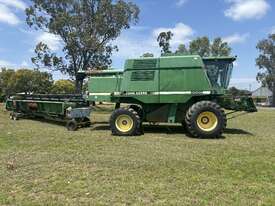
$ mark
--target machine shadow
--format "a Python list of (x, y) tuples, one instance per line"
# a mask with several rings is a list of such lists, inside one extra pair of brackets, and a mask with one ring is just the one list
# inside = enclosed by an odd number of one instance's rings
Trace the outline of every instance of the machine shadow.
[[(183, 134), (188, 133), (180, 126), (174, 126), (168, 125), (170, 126), (164, 125), (144, 125), (143, 128), (144, 133), (155, 134), (159, 133), (174, 134)], [(94, 122), (93, 121), (91, 130), (97, 131), (104, 130), (110, 130), (110, 127), (108, 122)]]
[[(144, 133), (147, 134), (176, 134), (180, 135), (181, 134), (185, 135), (190, 138), (195, 138), (188, 133), (186, 129), (181, 126), (174, 125), (144, 125), (143, 128)], [(217, 139), (225, 139), (227, 134), (236, 135), (246, 135), (253, 136), (255, 135), (251, 133), (241, 129), (236, 129), (228, 128), (224, 130), (224, 135)], [(93, 122), (92, 125), (91, 130), (94, 131), (109, 131), (110, 129), (108, 122)], [(208, 138), (211, 139), (216, 139), (214, 138)]]
[[(183, 134), (190, 138), (194, 138), (188, 133), (186, 129), (181, 126), (177, 125), (144, 125), (143, 128), (144, 133), (153, 134)], [(97, 122), (93, 122), (91, 127), (90, 128), (91, 131), (110, 131), (110, 127), (108, 122), (103, 121), (99, 121)], [(44, 118), (38, 118), (40, 117), (33, 118), (23, 117), (25, 118), (20, 118), (23, 119), (30, 120), (54, 125), (63, 126), (63, 127), (67, 124), (63, 122), (58, 122), (53, 120), (49, 120)], [(240, 129), (227, 128), (224, 132), (224, 135), (228, 134), (235, 135), (243, 135), (254, 136), (254, 134), (244, 130)], [(225, 139), (225, 136), (222, 136), (222, 137), (218, 139)]]
[(240, 135), (243, 135), (254, 136), (254, 134), (244, 130), (240, 129), (226, 128), (224, 132), (224, 134)]
[(28, 120), (37, 122), (49, 124), (54, 125), (61, 126), (65, 127), (66, 125), (66, 123), (64, 122), (52, 120), (43, 118), (44, 117), (22, 117), (18, 120), (20, 121), (20, 119), (24, 120)]

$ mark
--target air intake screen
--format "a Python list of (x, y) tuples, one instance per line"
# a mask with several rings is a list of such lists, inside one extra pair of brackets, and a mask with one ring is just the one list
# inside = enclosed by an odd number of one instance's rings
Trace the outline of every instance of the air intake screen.
[(157, 60), (155, 59), (150, 59), (146, 60), (135, 60), (133, 66), (134, 69), (145, 69), (152, 68), (156, 68), (157, 62)]
[(152, 81), (154, 80), (155, 72), (153, 71), (139, 71), (135, 72), (132, 72), (131, 79), (131, 81)]

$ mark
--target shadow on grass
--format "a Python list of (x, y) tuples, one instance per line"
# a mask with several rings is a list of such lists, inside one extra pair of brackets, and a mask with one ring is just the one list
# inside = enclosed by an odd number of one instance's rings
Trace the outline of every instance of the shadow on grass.
[(21, 119), (20, 117), (18, 121), (22, 120), (20, 119), (25, 120), (29, 120), (38, 122), (43, 123), (54, 125), (62, 126), (64, 127), (66, 126), (66, 122), (56, 120), (46, 119), (42, 117), (22, 117)]
[[(144, 125), (143, 127), (144, 133), (153, 134), (183, 134), (190, 138), (194, 138), (188, 133), (186, 129), (181, 126), (175, 125)], [(100, 121), (96, 122), (93, 122), (91, 128), (92, 131), (109, 131), (110, 129), (109, 123), (105, 121)], [(33, 120), (38, 122), (61, 126), (65, 127), (66, 123), (65, 122), (50, 120), (42, 118), (37, 117), (35, 118), (21, 118), (24, 119)], [(247, 131), (240, 129), (229, 128), (225, 129), (224, 134), (239, 135), (243, 135), (254, 136), (254, 134)], [(223, 136), (218, 139), (225, 139), (225, 136)]]
[[(146, 134), (167, 134), (184, 135), (191, 137), (188, 133), (184, 128), (180, 126), (166, 125), (144, 125), (143, 128), (143, 132)], [(93, 123), (92, 130), (93, 131), (101, 131), (110, 130), (110, 125), (109, 127), (108, 122), (95, 122), (97, 123)]]
[[(176, 134), (180, 135), (181, 134), (185, 135), (190, 138), (195, 138), (188, 133), (186, 129), (185, 130), (182, 126), (172, 125), (144, 125), (143, 128), (145, 135), (146, 133), (149, 134)], [(225, 139), (227, 134), (238, 135), (244, 135), (253, 136), (255, 135), (251, 133), (241, 129), (226, 128), (224, 132), (224, 136), (223, 136), (217, 139)], [(91, 130), (94, 131), (103, 131), (110, 130), (110, 127), (108, 122), (93, 122), (92, 126), (93, 125)], [(212, 139), (214, 138), (210, 138), (208, 139)]]
[[(187, 132), (180, 126), (174, 126), (168, 125), (170, 126), (164, 125), (144, 125), (143, 127), (144, 133), (153, 133), (151, 134), (158, 133), (176, 134), (181, 134)], [(100, 131), (101, 130), (110, 130), (110, 127), (108, 122), (93, 122), (92, 125), (92, 130)]]
[(225, 129), (224, 133), (226, 134), (241, 135), (245, 135), (254, 136), (254, 134), (244, 130), (240, 129), (226, 128), (228, 129)]

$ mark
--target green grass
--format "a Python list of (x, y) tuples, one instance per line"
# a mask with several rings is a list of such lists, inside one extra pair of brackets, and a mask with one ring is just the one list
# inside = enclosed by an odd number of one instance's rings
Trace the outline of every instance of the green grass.
[(228, 129), (222, 139), (196, 139), (188, 137), (181, 128), (160, 126), (154, 127), (146, 127), (144, 136), (128, 138), (112, 137), (107, 125), (101, 123), (108, 120), (108, 112), (97, 112), (92, 120), (99, 122), (91, 128), (85, 128), (75, 132), (68, 132), (63, 126), (55, 124), (30, 120), (20, 120), (15, 122), (8, 119), (8, 113), (0, 106), (0, 205), (143, 205), (268, 205), (275, 205), (275, 110), (265, 110), (229, 121)]

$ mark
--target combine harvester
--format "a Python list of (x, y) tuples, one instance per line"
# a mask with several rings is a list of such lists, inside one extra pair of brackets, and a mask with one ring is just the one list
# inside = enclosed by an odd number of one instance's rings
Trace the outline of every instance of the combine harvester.
[[(86, 72), (85, 75), (90, 76), (89, 81), (89, 90), (88, 101), (109, 102), (116, 104), (116, 109), (112, 114), (110, 118), (110, 126), (113, 135), (125, 136), (129, 136), (142, 134), (142, 122), (157, 123), (181, 123), (193, 137), (211, 138), (220, 137), (227, 125), (227, 117), (223, 109), (232, 110), (231, 114), (238, 111), (251, 112), (256, 112), (257, 110), (251, 97), (243, 97), (236, 99), (229, 95), (227, 95), (227, 91), (232, 73), (233, 63), (237, 57), (216, 57), (204, 58), (194, 55), (188, 56), (169, 56), (157, 58), (151, 58), (131, 59), (126, 61), (124, 72), (116, 71), (97, 71)], [(128, 108), (120, 108), (121, 103), (129, 104)]]
[[(156, 123), (181, 123), (193, 137), (212, 138), (220, 137), (227, 125), (227, 117), (223, 109), (232, 110), (231, 114), (238, 111), (251, 112), (256, 112), (257, 110), (251, 97), (243, 97), (236, 99), (229, 95), (227, 95), (227, 91), (232, 73), (233, 63), (236, 59), (235, 57), (222, 57), (204, 58), (194, 55), (188, 56), (169, 56), (157, 58), (149, 58), (131, 59), (126, 61), (124, 71), (117, 71), (113, 70), (80, 72), (80, 76), (89, 76), (88, 93), (86, 100), (92, 102), (108, 102), (116, 104), (116, 108), (110, 118), (110, 126), (113, 135), (124, 136), (128, 136), (139, 135), (143, 133), (142, 126), (143, 122)], [(7, 109), (12, 111), (11, 118), (19, 114), (37, 114), (46, 118), (52, 118), (67, 122), (67, 129), (74, 130), (79, 125), (88, 121), (88, 116), (90, 110), (83, 105), (84, 100), (74, 102), (70, 100), (66, 101), (45, 100), (35, 99), (30, 99), (24, 98), (20, 100), (14, 99), (7, 100)], [(127, 107), (120, 107), (122, 104), (127, 104)]]

